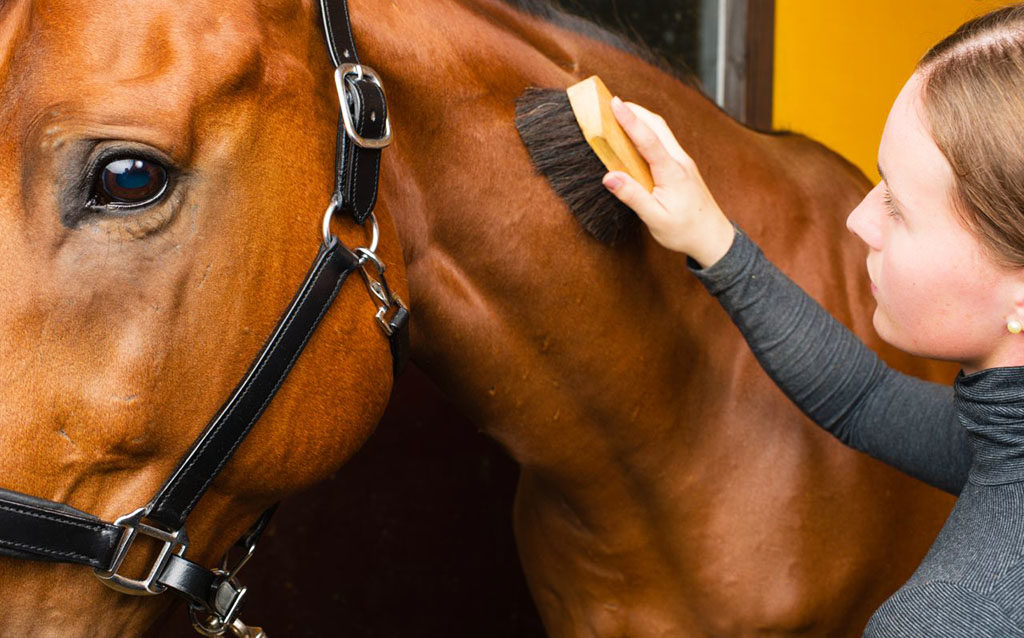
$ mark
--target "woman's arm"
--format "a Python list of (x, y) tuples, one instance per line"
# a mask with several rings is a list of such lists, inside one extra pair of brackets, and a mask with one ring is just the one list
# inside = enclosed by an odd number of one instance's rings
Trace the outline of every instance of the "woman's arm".
[(654, 238), (667, 248), (691, 255), (694, 273), (727, 310), (765, 370), (802, 411), (844, 443), (946, 491), (957, 494), (965, 483), (973, 452), (955, 416), (952, 389), (903, 375), (887, 367), (855, 336), (767, 260), (749, 238), (736, 230), (717, 206), (691, 159), (685, 154), (663, 120), (641, 108), (616, 102), (612, 108), (651, 166), (656, 186), (652, 194), (623, 173), (608, 173), (603, 183), (645, 221)]
[(782, 390), (811, 419), (843, 442), (938, 488), (957, 495), (965, 483), (973, 454), (965, 431), (955, 416), (952, 387), (931, 383), (893, 371), (845, 327), (770, 262), (747, 236), (739, 232), (726, 255), (708, 269), (694, 269), (695, 274), (730, 314), (763, 368)]

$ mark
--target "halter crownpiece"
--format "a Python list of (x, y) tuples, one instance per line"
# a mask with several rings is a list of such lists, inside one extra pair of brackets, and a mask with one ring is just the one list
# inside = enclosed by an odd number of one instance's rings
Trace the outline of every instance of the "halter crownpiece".
[[(350, 274), (358, 270), (378, 309), (376, 319), (389, 341), (396, 375), (401, 369), (409, 352), (408, 309), (387, 284), (384, 264), (376, 254), (379, 230), (372, 212), (376, 203), (381, 149), (390, 142), (391, 132), (384, 92), (376, 72), (358, 62), (345, 0), (319, 0), (328, 50), (335, 67), (340, 106), (334, 192), (322, 223), (324, 240), (306, 278), (242, 380), (149, 503), (110, 523), (69, 506), (0, 488), (0, 554), (23, 559), (90, 565), (100, 580), (117, 591), (134, 595), (155, 595), (171, 590), (188, 600), (194, 628), (202, 635), (267, 638), (263, 630), (243, 624), (238, 615), (248, 590), (237, 581), (238, 572), (252, 553), (275, 508), (266, 511), (237, 544), (244, 558), (229, 568), (227, 555), (219, 568), (210, 570), (185, 558), (189, 545), (185, 525), (188, 515), (255, 424), (279, 388)], [(347, 212), (361, 225), (369, 217), (373, 234), (370, 246), (349, 250), (330, 231), (330, 220), (338, 209)], [(162, 546), (142, 578), (131, 578), (119, 572), (125, 559), (140, 536), (155, 540)]]

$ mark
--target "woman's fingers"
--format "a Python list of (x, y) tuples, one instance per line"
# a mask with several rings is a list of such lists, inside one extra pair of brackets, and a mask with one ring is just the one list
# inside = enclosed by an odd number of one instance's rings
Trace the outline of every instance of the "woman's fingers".
[(693, 161), (680, 145), (662, 118), (638, 105), (625, 104), (615, 97), (612, 106), (616, 117), (650, 165), (656, 188), (650, 193), (623, 173), (614, 171), (604, 176), (604, 184), (626, 205), (633, 209), (645, 223), (655, 241), (668, 249), (688, 254), (704, 266), (714, 263), (727, 251), (735, 235), (732, 225), (719, 208)]
[(640, 218), (646, 222), (656, 218), (664, 213), (664, 209), (661, 203), (639, 183), (626, 173), (619, 171), (613, 171), (606, 174), (602, 180), (604, 185), (622, 202), (637, 213)]
[(649, 125), (619, 99), (615, 97), (612, 101), (613, 112), (627, 134), (632, 140), (640, 153), (650, 166), (653, 179), (656, 185), (667, 185), (681, 181), (685, 176), (678, 161), (672, 157), (658, 135), (653, 131)]
[(655, 133), (669, 154), (681, 164), (684, 168), (688, 169), (695, 165), (692, 159), (681, 146), (664, 119), (660, 116), (637, 104), (629, 102), (624, 104)]

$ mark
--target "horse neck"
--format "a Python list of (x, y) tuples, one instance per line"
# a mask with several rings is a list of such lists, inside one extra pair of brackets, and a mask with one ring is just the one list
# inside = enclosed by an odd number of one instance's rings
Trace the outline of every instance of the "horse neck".
[[(684, 258), (656, 248), (645, 235), (637, 246), (613, 249), (587, 238), (542, 177), (536, 176), (513, 126), (514, 100), (527, 86), (564, 87), (592, 74), (599, 74), (614, 91), (662, 113), (699, 166), (729, 216), (766, 240), (769, 253), (796, 240), (791, 226), (766, 233), (773, 211), (829, 206), (838, 211), (851, 208), (864, 184), (836, 158), (804, 140), (763, 136), (736, 123), (689, 85), (622, 50), (553, 25), (492, 0), (427, 0), (396, 9), (351, 2), (357, 37), (364, 37), (363, 57), (385, 77), (397, 140), (385, 169), (384, 190), (406, 254), (415, 316), (414, 357), (484, 430), (504, 444), (521, 464), (544, 471), (567, 485), (606, 475), (610, 463), (649, 463), (651, 449), (690, 449), (701, 436), (691, 425), (680, 402), (707, 408), (711, 404), (680, 361), (703, 359), (705, 377), (725, 376), (745, 352), (737, 339), (700, 334), (713, 302), (683, 275)], [(826, 231), (836, 243), (843, 230), (839, 212)], [(855, 251), (839, 259), (840, 267), (854, 269), (860, 254)], [(805, 164), (799, 178), (789, 173), (794, 160)], [(720, 356), (710, 362), (704, 355), (714, 347)], [(678, 462), (662, 453), (659, 464)], [(594, 452), (583, 456), (569, 451), (583, 448)], [(824, 279), (810, 287), (822, 292)], [(835, 193), (830, 204), (821, 193)], [(846, 289), (829, 293), (848, 297)], [(657, 474), (648, 466), (639, 473)]]
[[(490, 180), (498, 175), (487, 167), (529, 169), (529, 160), (518, 137), (511, 135), (515, 100), (527, 86), (565, 87), (592, 74), (599, 74), (611, 88), (625, 98), (655, 109), (668, 120), (681, 144), (695, 158), (725, 211), (743, 227), (761, 228), (765, 217), (764, 204), (799, 198), (813, 205), (851, 210), (868, 182), (845, 160), (800, 136), (763, 135), (734, 121), (691, 84), (622, 49), (516, 9), (498, 0), (423, 0), (413, 5), (395, 5), (369, 0), (353, 0), (351, 12), (363, 60), (382, 71), (399, 140), (389, 152), (389, 166), (404, 193), (387, 198), (393, 205), (407, 259), (413, 261), (434, 240), (424, 234), (446, 229), (439, 212), (445, 199), (427, 191), (456, 184), (461, 194), (479, 187), (465, 182)], [(549, 189), (544, 180), (531, 173), (505, 186), (518, 194), (510, 203)], [(450, 204), (448, 215), (480, 215)], [(754, 185), (762, 200), (753, 204), (746, 196)], [(484, 154), (495, 163), (480, 165), (471, 162)], [(561, 204), (553, 203), (551, 213), (563, 214)], [(839, 191), (838, 201), (830, 203), (826, 197)], [(432, 176), (424, 186), (423, 173)]]

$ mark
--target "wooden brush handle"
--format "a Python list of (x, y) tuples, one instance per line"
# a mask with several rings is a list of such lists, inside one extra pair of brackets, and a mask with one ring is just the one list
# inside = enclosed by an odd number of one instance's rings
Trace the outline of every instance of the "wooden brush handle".
[(619, 124), (611, 109), (612, 94), (600, 78), (595, 75), (568, 88), (567, 92), (572, 109), (585, 139), (608, 170), (623, 171), (630, 175), (650, 192), (655, 187), (648, 164)]

